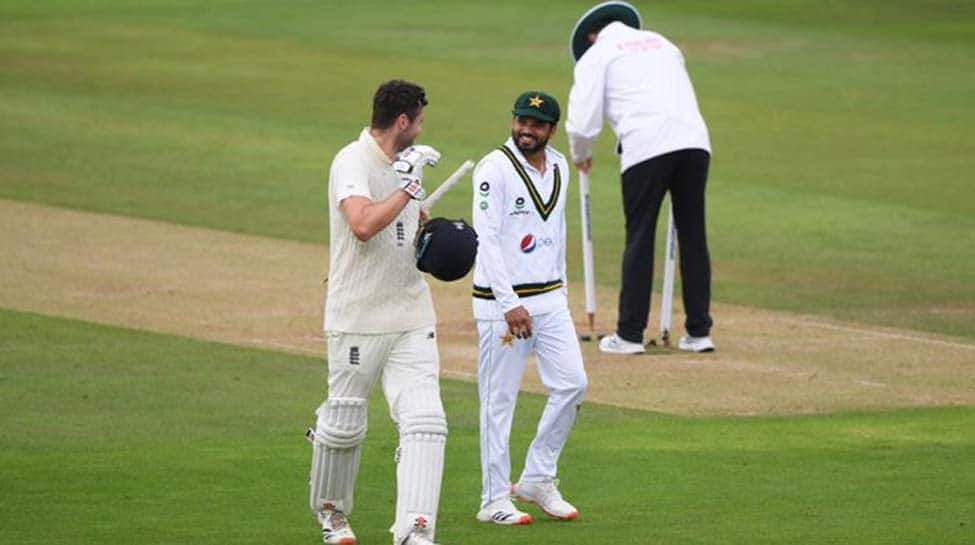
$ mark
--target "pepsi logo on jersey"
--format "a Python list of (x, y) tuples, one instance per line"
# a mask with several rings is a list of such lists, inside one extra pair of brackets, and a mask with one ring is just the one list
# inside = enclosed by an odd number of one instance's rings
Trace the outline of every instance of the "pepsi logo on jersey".
[(547, 248), (553, 247), (555, 243), (553, 239), (549, 238), (543, 238), (537, 239), (533, 234), (527, 234), (521, 239), (520, 248), (523, 253), (531, 253), (539, 246)]

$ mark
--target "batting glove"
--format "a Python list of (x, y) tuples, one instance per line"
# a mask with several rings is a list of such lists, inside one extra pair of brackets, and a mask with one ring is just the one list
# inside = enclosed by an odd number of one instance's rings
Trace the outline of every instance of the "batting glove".
[(441, 154), (431, 146), (418, 145), (409, 147), (398, 154), (397, 159), (393, 164), (393, 168), (399, 173), (400, 181), (400, 188), (416, 200), (422, 200), (427, 196), (422, 186), (422, 174), (424, 166), (436, 166), (439, 161)]

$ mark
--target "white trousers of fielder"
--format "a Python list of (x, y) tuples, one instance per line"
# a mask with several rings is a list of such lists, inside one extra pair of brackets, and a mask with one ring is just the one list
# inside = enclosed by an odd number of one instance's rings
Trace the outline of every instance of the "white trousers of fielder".
[(369, 394), (380, 377), (391, 415), (399, 430), (399, 446), (396, 453), (397, 471), (396, 519), (391, 529), (397, 544), (414, 529), (423, 529), (432, 540), (435, 531), (441, 485), (447, 425), (439, 390), (439, 355), (433, 326), (400, 333), (380, 334), (327, 333), (328, 355), (328, 398), (317, 411), (316, 441), (311, 474), (311, 510), (317, 513), (328, 503), (349, 514), (352, 510), (353, 492), (358, 471), (359, 450), (366, 434), (366, 415)]
[(548, 400), (538, 424), (536, 435), (528, 450), (520, 482), (538, 482), (556, 477), (558, 460), (575, 421), (577, 410), (585, 395), (587, 384), (578, 338), (568, 309), (532, 316), (532, 338), (518, 339), (509, 336), (507, 323), (502, 320), (478, 320), (479, 346), (478, 384), (480, 403), (480, 448), (482, 472), (482, 508), (493, 501), (510, 496), (511, 490), (509, 442), (513, 415), (527, 361), (534, 352), (542, 384), (548, 393)]

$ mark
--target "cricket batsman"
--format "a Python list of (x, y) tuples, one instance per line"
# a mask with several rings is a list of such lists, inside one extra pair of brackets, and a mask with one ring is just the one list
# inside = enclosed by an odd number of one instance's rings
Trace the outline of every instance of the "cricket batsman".
[(435, 329), (436, 319), (429, 289), (417, 266), (413, 235), (420, 223), (420, 200), (425, 194), (422, 184), (424, 166), (436, 165), (441, 155), (432, 147), (412, 145), (424, 126), (424, 108), (428, 103), (423, 88), (409, 82), (394, 80), (382, 84), (375, 93), (371, 125), (334, 157), (329, 174), (330, 259), (324, 317), (328, 364), (328, 397), (317, 410), (317, 425), (308, 433), (314, 444), (310, 475), (310, 508), (319, 521), (325, 545), (354, 545), (357, 541), (348, 519), (353, 510), (353, 494), (359, 470), (361, 446), (366, 436), (368, 399), (373, 387), (379, 380), (398, 432), (395, 519), (391, 529), (394, 545), (433, 545), (441, 486), (447, 425), (439, 391), (439, 359)]

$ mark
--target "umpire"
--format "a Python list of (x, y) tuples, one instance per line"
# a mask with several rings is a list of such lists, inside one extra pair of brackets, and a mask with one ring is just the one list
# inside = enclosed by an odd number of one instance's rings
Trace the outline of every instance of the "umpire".
[(631, 354), (644, 352), (643, 335), (648, 320), (653, 272), (655, 229), (661, 203), (666, 192), (671, 194), (680, 250), (680, 268), (687, 335), (680, 338), (679, 349), (694, 352), (709, 352), (715, 349), (710, 337), (712, 322), (709, 314), (711, 273), (705, 222), (705, 192), (710, 156), (710, 138), (679, 48), (658, 33), (640, 29), (641, 19), (637, 9), (627, 3), (615, 1), (598, 4), (581, 16), (571, 34), (570, 50), (575, 62), (574, 80), (569, 99), (566, 125), (573, 162), (579, 170), (588, 174), (592, 165), (592, 144), (601, 130), (604, 115), (616, 134), (621, 165), (626, 235), (616, 333), (601, 339), (600, 350), (605, 353)]

